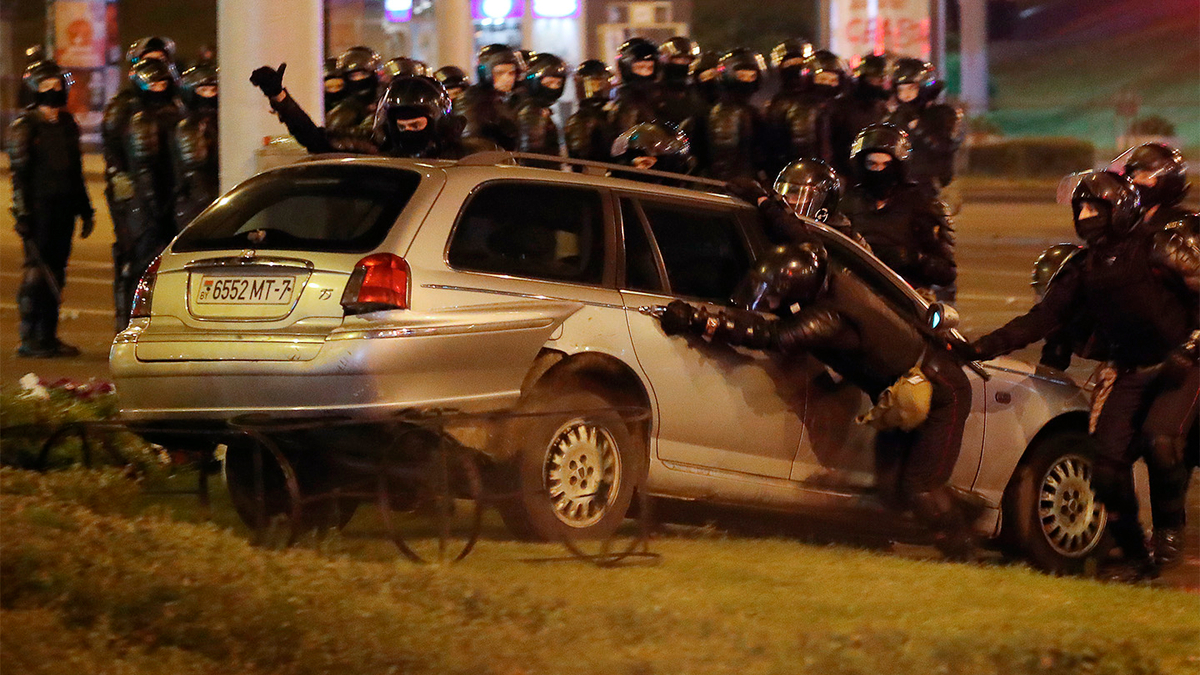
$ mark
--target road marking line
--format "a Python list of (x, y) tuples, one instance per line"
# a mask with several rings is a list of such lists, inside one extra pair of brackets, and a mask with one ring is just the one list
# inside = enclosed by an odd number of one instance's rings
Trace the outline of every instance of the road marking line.
[[(113, 317), (113, 310), (106, 310), (90, 308), (82, 308), (60, 307), (60, 317), (65, 318), (71, 318), (70, 315), (75, 314)], [(10, 303), (0, 303), (0, 310), (13, 311), (18, 311), (18, 305)]]
[[(80, 276), (73, 277), (68, 276), (66, 285), (81, 284), (89, 284), (110, 286), (113, 282), (112, 279), (93, 278)], [(0, 277), (15, 278), (23, 278), (24, 273), (6, 272), (0, 272)]]

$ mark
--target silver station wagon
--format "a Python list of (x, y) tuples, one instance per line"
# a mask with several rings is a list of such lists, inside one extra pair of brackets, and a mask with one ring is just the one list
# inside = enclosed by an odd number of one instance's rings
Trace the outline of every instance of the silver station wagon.
[[(517, 535), (555, 540), (571, 533), (607, 535), (626, 517), (635, 490), (661, 499), (838, 517), (838, 522), (880, 523), (894, 518), (878, 493), (873, 429), (854, 422), (871, 401), (810, 356), (786, 357), (666, 336), (646, 309), (681, 299), (723, 306), (754, 259), (769, 247), (756, 209), (723, 193), (720, 183), (541, 157), (486, 152), (454, 162), (362, 157), (319, 157), (259, 174), (222, 197), (184, 230), (148, 271), (139, 288), (130, 326), (113, 341), (111, 363), (127, 420), (217, 426), (250, 413), (278, 418), (385, 417), (404, 410), (525, 411), (490, 437), (499, 479), (521, 494), (501, 512)], [(1086, 398), (1068, 377), (1006, 358), (984, 364), (987, 380), (972, 371), (973, 407), (951, 483), (981, 504), (976, 529), (1047, 569), (1063, 571), (1079, 566), (1103, 537), (1106, 516), (1091, 490)], [(882, 301), (922, 323), (929, 307), (907, 284), (864, 249), (834, 231), (812, 223), (835, 265), (867, 282)], [(325, 432), (295, 451), (294, 463), (320, 465), (327, 453), (354, 453), (363, 440)], [(226, 471), (243, 474), (248, 463), (229, 460)], [(649, 410), (638, 418), (622, 413), (631, 408)]]

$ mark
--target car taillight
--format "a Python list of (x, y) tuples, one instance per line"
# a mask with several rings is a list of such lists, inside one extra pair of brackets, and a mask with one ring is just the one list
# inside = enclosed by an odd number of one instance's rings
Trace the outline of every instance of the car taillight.
[(157, 256), (148, 267), (138, 283), (131, 304), (130, 318), (144, 318), (150, 316), (153, 290), (161, 259)]
[(410, 269), (406, 261), (399, 256), (389, 253), (378, 253), (366, 257), (359, 261), (350, 277), (340, 302), (347, 314), (353, 314), (392, 309), (407, 309), (409, 298)]

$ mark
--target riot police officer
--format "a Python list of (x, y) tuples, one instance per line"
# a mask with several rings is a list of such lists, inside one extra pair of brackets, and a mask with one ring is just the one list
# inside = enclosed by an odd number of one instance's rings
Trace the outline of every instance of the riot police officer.
[[(1132, 464), (1141, 453), (1138, 423), (1152, 399), (1177, 386), (1196, 365), (1198, 329), (1196, 292), (1200, 287), (1200, 251), (1175, 232), (1162, 231), (1149, 235), (1138, 231), (1140, 205), (1137, 191), (1124, 177), (1110, 172), (1094, 172), (1084, 175), (1072, 193), (1075, 231), (1086, 243), (1086, 250), (1071, 257), (1049, 286), (1045, 297), (1027, 313), (972, 343), (979, 356), (989, 358), (1016, 350), (1062, 327), (1076, 306), (1085, 308), (1110, 361), (1094, 393), (1090, 429), (1097, 448), (1093, 483), (1108, 512), (1109, 528), (1126, 559), (1111, 570), (1113, 579), (1138, 580), (1157, 574), (1138, 519), (1138, 505), (1132, 482)], [(1149, 452), (1146, 457), (1153, 464), (1158, 453)], [(1181, 445), (1163, 449), (1183, 451)]]
[(136, 234), (130, 228), (129, 221), (134, 189), (127, 152), (128, 122), (140, 100), (134, 82), (133, 68), (140, 62), (147, 59), (163, 61), (174, 69), (175, 44), (169, 37), (154, 36), (140, 39), (134, 42), (127, 51), (128, 75), (129, 86), (118, 91), (107, 103), (103, 112), (101, 128), (102, 149), (105, 161), (105, 196), (114, 228), (115, 242), (112, 249), (114, 268), (113, 290), (115, 311), (114, 324), (118, 332), (127, 325), (134, 288), (142, 273), (130, 269)]
[(608, 116), (608, 107), (610, 103), (614, 76), (610, 68), (600, 60), (588, 60), (578, 65), (573, 77), (578, 108), (567, 120), (564, 131), (567, 154), (572, 158), (596, 161), (609, 161), (615, 135)]
[[(1095, 359), (1101, 358), (1093, 338), (1094, 326), (1080, 307), (1072, 311), (1072, 318), (1064, 321), (1063, 326), (1047, 335), (1041, 353), (1039, 364), (1064, 371), (1069, 368), (1073, 356), (1078, 355), (1084, 358)], [(1072, 257), (1083, 251), (1083, 247), (1072, 243), (1059, 243), (1048, 248), (1036, 259), (1031, 282), (1036, 298), (1040, 301), (1046, 294), (1052, 281)]]
[(707, 148), (710, 155), (710, 172), (716, 179), (727, 180), (737, 177), (757, 178), (768, 166), (765, 131), (761, 114), (749, 99), (759, 90), (766, 63), (761, 55), (747, 48), (738, 48), (727, 53), (721, 59), (719, 69), (722, 94), (720, 101), (711, 111), (708, 118)]
[(659, 48), (661, 79), (659, 85), (658, 120), (679, 129), (691, 138), (696, 137), (698, 123), (701, 117), (707, 115), (707, 106), (696, 91), (690, 80), (691, 70), (701, 54), (699, 44), (687, 37), (675, 36), (662, 43)]
[(337, 66), (337, 59), (331, 57), (324, 60), (323, 75), (323, 98), (326, 115), (346, 97), (345, 79), (343, 74)]
[(641, 169), (686, 174), (694, 170), (695, 164), (690, 152), (690, 143), (683, 133), (669, 126), (656, 123), (643, 123), (634, 126), (618, 136), (614, 142), (611, 151), (613, 161)]
[(907, 179), (905, 168), (912, 150), (906, 135), (891, 124), (871, 125), (860, 132), (853, 143), (851, 162), (858, 182), (848, 192), (841, 208), (855, 230), (868, 242), (875, 255), (917, 289), (931, 295), (933, 286), (951, 286), (956, 282), (957, 272), (951, 242), (951, 226), (940, 203), (925, 195), (918, 186)]
[(848, 219), (837, 210), (844, 189), (840, 178), (832, 168), (819, 159), (807, 158), (791, 163), (782, 169), (775, 180), (772, 191), (765, 190), (758, 182), (743, 178), (730, 180), (727, 187), (733, 195), (758, 206), (763, 218), (764, 230), (775, 244), (797, 243), (812, 239), (808, 225), (794, 216), (811, 219), (830, 226), (869, 250), (869, 244), (854, 232)]
[(561, 145), (558, 128), (553, 119), (551, 106), (562, 96), (567, 75), (567, 67), (560, 57), (545, 52), (535, 54), (529, 63), (523, 81), (524, 95), (517, 114), (519, 133), (519, 151), (553, 155), (560, 155)]
[(824, 99), (812, 95), (812, 72), (809, 67), (813, 53), (812, 45), (806, 40), (794, 37), (778, 45), (771, 52), (771, 66), (779, 76), (779, 89), (768, 104), (765, 113), (766, 132), (768, 136), (768, 146), (771, 151), (771, 173), (776, 173), (790, 162), (807, 157), (816, 157), (820, 154), (816, 141), (816, 118)]
[(379, 70), (381, 63), (380, 56), (371, 48), (364, 46), (356, 46), (348, 49), (338, 57), (336, 64), (344, 79), (344, 97), (329, 112), (326, 117), (326, 127), (332, 130), (343, 130), (360, 127), (368, 131), (373, 123), (376, 103), (379, 97), (378, 90)]
[(255, 69), (249, 80), (269, 98), (271, 105), (297, 141), (312, 153), (342, 152), (362, 154), (384, 154), (397, 157), (458, 158), (466, 154), (457, 135), (457, 128), (447, 129), (445, 122), (450, 110), (450, 100), (443, 87), (431, 77), (400, 77), (394, 80), (378, 104), (370, 133), (361, 128), (342, 130), (318, 127), (283, 87), (282, 79), (286, 63), (277, 69), (266, 66)]
[(525, 63), (516, 51), (504, 44), (492, 44), (482, 48), (477, 55), (477, 83), (467, 88), (463, 96), (463, 113), (466, 119), (463, 137), (489, 141), (506, 150), (515, 150), (519, 140), (519, 131), (512, 96), (525, 67)]
[(658, 113), (658, 77), (659, 71), (658, 46), (646, 38), (634, 37), (622, 44), (618, 51), (617, 68), (621, 83), (617, 89), (610, 116), (611, 122), (616, 132), (620, 133), (640, 123), (656, 121)]
[(61, 341), (57, 334), (61, 296), (76, 218), (82, 219), (80, 237), (87, 238), (93, 229), (93, 212), (83, 179), (79, 127), (71, 114), (65, 109), (71, 80), (52, 60), (40, 60), (28, 68), (23, 79), (32, 103), (11, 123), (8, 150), (12, 171), (13, 204), (11, 209), (24, 247), (23, 279), (18, 292), (17, 303), (20, 316), (20, 344), (16, 352), (19, 357), (70, 357), (79, 355), (78, 349)]
[(174, 136), (174, 151), (176, 186), (175, 221), (178, 228), (183, 228), (219, 196), (218, 69), (212, 65), (198, 65), (183, 73), (180, 87), (181, 97), (186, 109), (186, 116), (177, 125)]
[(913, 147), (908, 176), (934, 198), (940, 198), (941, 190), (953, 181), (955, 156), (962, 141), (962, 112), (956, 107), (936, 101), (944, 85), (932, 65), (919, 59), (906, 57), (896, 61), (894, 76), (896, 109), (888, 115), (887, 121), (908, 133)]
[(867, 127), (884, 121), (888, 113), (887, 103), (891, 95), (892, 67), (887, 57), (880, 55), (866, 55), (853, 71), (854, 81), (853, 88), (837, 96), (822, 111), (818, 120), (821, 149), (821, 157), (843, 175), (854, 175), (850, 160), (850, 148), (858, 133)]
[(1179, 151), (1161, 143), (1146, 143), (1130, 150), (1124, 156), (1125, 160), (1121, 170), (1138, 192), (1140, 201), (1145, 213), (1141, 223), (1142, 227), (1152, 232), (1195, 216), (1195, 212), (1180, 206), (1190, 187), (1187, 177), (1188, 166)]
[[(659, 319), (665, 333), (702, 335), (710, 341), (790, 354), (809, 353), (879, 403), (884, 390), (896, 390), (923, 378), (933, 389), (927, 410), (904, 411), (899, 428), (913, 432), (910, 445), (902, 450), (897, 485), (880, 485), (881, 492), (934, 531), (936, 544), (945, 554), (958, 558), (970, 556), (974, 546), (970, 524), (959, 498), (947, 485), (959, 454), (966, 421), (971, 408), (972, 388), (961, 366), (941, 344), (931, 344), (910, 321), (877, 299), (872, 289), (854, 274), (828, 264), (826, 249), (816, 241), (778, 247), (762, 258), (739, 287), (733, 300), (741, 309), (730, 308), (714, 313), (677, 300), (671, 303)], [(772, 311), (776, 318), (770, 319), (756, 312)], [(889, 476), (881, 470), (881, 482)]]
[(132, 76), (137, 99), (128, 123), (126, 153), (133, 189), (127, 225), (132, 241), (126, 273), (127, 306), (132, 306), (132, 295), (143, 273), (178, 232), (175, 217), (176, 176), (172, 153), (174, 133), (184, 114), (177, 97), (178, 79), (173, 67), (163, 61), (145, 58), (133, 67)]
[(434, 79), (442, 85), (451, 99), (455, 114), (461, 114), (461, 98), (469, 84), (467, 73), (457, 66), (447, 65), (436, 70), (433, 74)]

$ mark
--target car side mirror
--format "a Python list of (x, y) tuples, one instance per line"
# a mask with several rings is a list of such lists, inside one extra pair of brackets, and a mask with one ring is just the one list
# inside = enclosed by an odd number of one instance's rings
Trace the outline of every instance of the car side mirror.
[(939, 302), (935, 302), (929, 306), (926, 316), (926, 323), (932, 330), (941, 332), (955, 329), (959, 324), (959, 315), (956, 309), (950, 306)]

